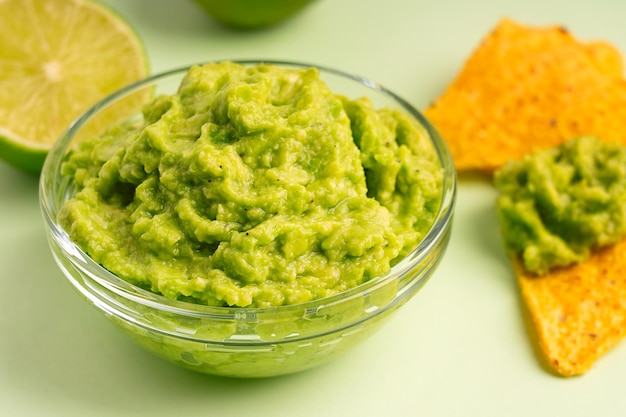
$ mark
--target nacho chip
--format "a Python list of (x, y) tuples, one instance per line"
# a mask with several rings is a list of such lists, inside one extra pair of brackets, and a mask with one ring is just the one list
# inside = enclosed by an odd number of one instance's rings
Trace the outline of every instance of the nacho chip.
[(596, 360), (617, 344), (626, 334), (626, 256), (626, 238), (617, 244), (595, 251), (589, 259), (581, 263), (565, 268), (557, 269), (539, 277), (526, 272), (519, 258), (511, 256), (524, 303), (527, 308), (536, 337), (538, 346), (547, 367), (562, 376), (572, 376), (582, 374), (590, 369)]
[(572, 137), (587, 135), (596, 136), (606, 141), (626, 142), (626, 82), (623, 78), (623, 64), (621, 54), (608, 43), (598, 42), (585, 44), (577, 41), (568, 31), (561, 27), (530, 28), (505, 19), (485, 38), (444, 93), (424, 113), (438, 129), (448, 143), (458, 171), (480, 170), (491, 173), (509, 159), (518, 159), (534, 150), (555, 146)]
[(618, 79), (623, 77), (624, 71), (622, 56), (620, 52), (612, 45), (606, 42), (597, 41), (595, 42), (590, 42), (585, 46), (591, 58), (596, 64), (599, 70)]

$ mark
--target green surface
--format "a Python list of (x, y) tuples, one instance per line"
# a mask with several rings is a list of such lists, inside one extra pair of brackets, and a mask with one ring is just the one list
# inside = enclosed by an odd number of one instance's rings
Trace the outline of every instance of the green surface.
[[(461, 177), (455, 222), (449, 248), (441, 266), (427, 286), (371, 338), (341, 359), (307, 373), (260, 381), (227, 380), (192, 374), (145, 353), (76, 295), (56, 267), (48, 249), (38, 205), (36, 179), (0, 162), (0, 280), (0, 416), (151, 416), (245, 415), (266, 416), (427, 416), (431, 417), (468, 416), (587, 416), (620, 417), (626, 414), (626, 397), (622, 394), (626, 367), (626, 342), (610, 352), (586, 375), (564, 381), (541, 370), (526, 335), (514, 280), (500, 241), (495, 210), (495, 189), (483, 179)], [(321, 0), (279, 26), (252, 33), (227, 31), (211, 21), (190, 2), (158, 0), (106, 1), (134, 24), (145, 40), (155, 72), (211, 59), (258, 58), (299, 60), (336, 67), (378, 80), (417, 106), (425, 106), (440, 92), (475, 45), (502, 15), (531, 23), (562, 23), (584, 39), (608, 39), (626, 52), (625, 4), (620, 0), (545, 1), (441, 0), (437, 2), (354, 0)]]

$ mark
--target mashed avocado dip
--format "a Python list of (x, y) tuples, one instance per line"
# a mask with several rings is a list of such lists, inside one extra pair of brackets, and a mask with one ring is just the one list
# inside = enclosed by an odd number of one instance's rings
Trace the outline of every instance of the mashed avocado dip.
[(626, 148), (619, 144), (602, 142), (594, 137), (581, 137), (567, 142), (557, 147), (537, 152), (521, 160), (509, 162), (495, 173), (494, 181), (501, 194), (498, 200), (498, 209), (506, 246), (513, 252), (521, 254), (525, 267), (531, 273), (542, 274), (554, 267), (570, 265), (585, 260), (593, 249), (612, 244), (626, 236)]
[(432, 224), (442, 193), (442, 172), (428, 134), (418, 122), (398, 110), (376, 109), (368, 99), (351, 100), (330, 91), (315, 68), (289, 69), (268, 65), (244, 66), (230, 61), (191, 67), (174, 95), (157, 97), (143, 109), (143, 121), (113, 127), (99, 137), (82, 141), (65, 163), (62, 171), (73, 179), (77, 194), (61, 209), (60, 220), (70, 237), (101, 265), (131, 283), (173, 299), (214, 306), (263, 307), (296, 304), (336, 294), (389, 271), (391, 265), (413, 248)]

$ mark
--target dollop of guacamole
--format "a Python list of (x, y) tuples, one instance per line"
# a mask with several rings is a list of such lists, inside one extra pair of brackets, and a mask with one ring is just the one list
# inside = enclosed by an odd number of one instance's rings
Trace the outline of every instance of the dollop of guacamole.
[(616, 143), (603, 142), (594, 137), (579, 137), (556, 147), (536, 152), (520, 160), (511, 161), (495, 172), (494, 182), (500, 193), (497, 204), (502, 231), (507, 248), (514, 253), (520, 253), (526, 270), (541, 275), (553, 268), (567, 266), (585, 260), (593, 250), (616, 242), (626, 236), (626, 147)]
[(62, 173), (71, 177), (77, 192), (62, 208), (59, 220), (72, 239), (96, 261), (128, 282), (173, 299), (214, 306), (265, 307), (300, 303), (336, 294), (389, 271), (392, 264), (412, 250), (430, 227), (441, 201), (442, 171), (427, 132), (415, 119), (397, 110), (375, 109), (368, 99), (351, 100), (331, 92), (316, 68), (290, 69), (269, 65), (244, 66), (230, 61), (191, 67), (175, 94), (158, 96), (144, 108), (141, 122), (116, 125), (99, 137), (82, 141), (65, 162)]

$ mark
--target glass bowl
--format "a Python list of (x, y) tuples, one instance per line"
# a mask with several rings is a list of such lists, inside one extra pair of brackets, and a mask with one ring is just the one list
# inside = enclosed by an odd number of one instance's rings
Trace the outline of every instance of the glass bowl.
[[(75, 193), (71, 181), (61, 173), (61, 166), (72, 143), (85, 135), (90, 135), (115, 122), (109, 114), (126, 114), (123, 119), (141, 118), (137, 103), (155, 94), (173, 94), (189, 66), (153, 76), (124, 88), (101, 101), (74, 122), (52, 148), (46, 160), (40, 179), (40, 201), (51, 250), (58, 265), (74, 288), (91, 304), (148, 351), (185, 368), (209, 374), (231, 377), (266, 377), (297, 372), (317, 366), (337, 356), (373, 333), (399, 308), (420, 290), (432, 275), (443, 256), (450, 236), (456, 193), (456, 176), (452, 159), (443, 140), (427, 120), (407, 102), (373, 81), (331, 69), (316, 66), (331, 89), (350, 98), (369, 97), (377, 108), (387, 107), (401, 109), (416, 119), (429, 134), (440, 161), (443, 177), (441, 203), (433, 224), (416, 248), (391, 268), (390, 272), (337, 295), (301, 304), (267, 308), (211, 307), (173, 300), (132, 285), (111, 273), (93, 260), (71, 240), (58, 221), (59, 209)], [(307, 64), (263, 61), (280, 66), (294, 68), (311, 67)], [(260, 61), (238, 61), (247, 65), (254, 65)]]

